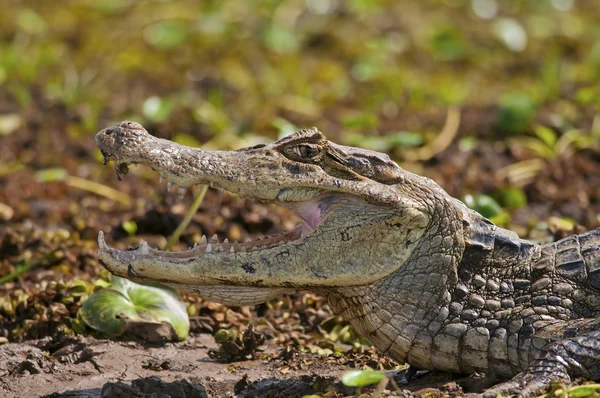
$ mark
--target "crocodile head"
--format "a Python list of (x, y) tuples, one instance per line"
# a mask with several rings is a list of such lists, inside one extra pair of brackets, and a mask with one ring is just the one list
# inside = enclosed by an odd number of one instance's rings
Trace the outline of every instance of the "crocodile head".
[(292, 231), (273, 237), (242, 243), (204, 239), (194, 249), (178, 252), (165, 252), (149, 248), (145, 242), (134, 249), (123, 251), (109, 248), (99, 233), (99, 261), (113, 273), (134, 279), (158, 281), (174, 285), (226, 285), (268, 287), (310, 287), (332, 285), (340, 286), (365, 284), (384, 277), (402, 265), (413, 249), (429, 223), (428, 211), (419, 193), (413, 189), (415, 176), (403, 170), (386, 155), (371, 151), (334, 144), (315, 128), (302, 130), (268, 145), (258, 145), (233, 151), (214, 151), (188, 147), (151, 136), (141, 125), (127, 120), (99, 132), (94, 139), (107, 162), (114, 161), (120, 179), (130, 164), (140, 163), (150, 166), (169, 182), (184, 189), (197, 184), (209, 184), (241, 196), (273, 203), (294, 210), (303, 223)]

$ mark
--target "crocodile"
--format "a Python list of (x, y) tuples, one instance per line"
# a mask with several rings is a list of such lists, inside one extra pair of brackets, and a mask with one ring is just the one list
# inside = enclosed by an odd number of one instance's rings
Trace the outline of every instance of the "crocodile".
[(600, 380), (600, 229), (541, 245), (519, 238), (517, 234), (497, 226), (450, 195), (430, 179), (404, 170), (383, 153), (331, 143), (316, 127), (299, 131), (274, 142), (231, 151), (216, 151), (184, 146), (150, 135), (139, 123), (124, 121), (98, 132), (95, 139), (106, 164), (113, 160), (120, 180), (131, 164), (147, 164), (182, 193), (195, 184), (209, 184), (238, 195), (282, 206), (295, 212), (302, 221), (297, 228), (279, 235), (242, 243), (203, 238), (199, 245), (185, 251), (167, 252), (152, 248), (145, 242), (126, 251), (108, 247), (100, 230), (98, 261), (113, 274), (137, 281), (156, 281), (214, 301), (232, 305), (254, 305), (297, 289), (309, 289), (325, 297), (327, 303), (382, 353), (418, 369), (472, 374), (480, 371), (501, 382), (484, 391), (484, 396), (509, 395), (530, 396), (556, 381), (568, 383), (577, 378)]

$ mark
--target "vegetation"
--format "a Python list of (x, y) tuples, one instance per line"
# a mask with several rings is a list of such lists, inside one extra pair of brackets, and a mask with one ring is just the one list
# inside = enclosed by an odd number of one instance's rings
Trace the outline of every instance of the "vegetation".
[[(122, 119), (138, 120), (153, 134), (189, 145), (228, 149), (270, 141), (300, 128), (315, 125), (335, 142), (387, 152), (404, 168), (432, 178), (465, 203), (524, 236), (545, 242), (575, 231), (597, 227), (600, 219), (600, 10), (593, 1), (547, 0), (512, 2), (497, 0), (370, 0), (144, 1), (122, 0), (52, 2), (20, 0), (3, 3), (0, 18), (0, 336), (0, 344), (34, 338), (92, 333), (76, 314), (91, 293), (108, 289), (108, 277), (95, 260), (96, 235), (102, 228), (119, 247), (136, 244), (142, 237), (155, 246), (182, 249), (213, 233), (234, 240), (291, 228), (296, 221), (283, 209), (270, 209), (206, 188), (180, 201), (159, 184), (151, 170), (135, 168), (125, 183), (118, 184), (111, 170), (103, 168), (92, 138), (99, 129)], [(370, 354), (353, 330), (331, 315), (321, 299), (309, 294), (297, 294), (249, 310), (233, 310), (189, 296), (184, 297), (192, 334), (226, 329), (238, 336), (257, 314), (267, 320), (251, 333), (269, 331), (272, 340), (295, 350), (351, 362), (357, 368), (397, 369), (397, 363)], [(554, 395), (583, 396), (579, 390), (564, 387)], [(247, 358), (247, 347), (231, 338)], [(363, 357), (347, 359), (351, 348)], [(580, 387), (597, 395), (596, 385)]]

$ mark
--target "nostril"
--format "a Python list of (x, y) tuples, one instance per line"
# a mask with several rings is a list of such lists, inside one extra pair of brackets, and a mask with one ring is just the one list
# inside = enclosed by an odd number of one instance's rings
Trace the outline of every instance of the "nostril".
[(105, 135), (109, 135), (112, 134), (112, 130), (105, 130), (104, 133)]

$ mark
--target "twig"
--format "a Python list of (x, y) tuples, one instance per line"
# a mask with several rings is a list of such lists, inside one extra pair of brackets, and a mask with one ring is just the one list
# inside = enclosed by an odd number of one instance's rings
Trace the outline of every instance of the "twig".
[(191, 221), (194, 215), (197, 211), (205, 196), (208, 186), (206, 185), (202, 185), (194, 201), (186, 214), (184, 218), (173, 233), (169, 238), (163, 250), (170, 250), (173, 246), (179, 239), (184, 230), (185, 230)]
[(430, 159), (444, 150), (449, 146), (457, 135), (460, 124), (461, 117), (460, 110), (456, 107), (450, 107), (447, 112), (446, 120), (441, 132), (429, 145), (419, 148), (413, 153), (408, 152), (404, 155), (406, 160), (415, 161), (422, 161)]
[(130, 196), (117, 190), (99, 183), (82, 178), (74, 176), (67, 176), (66, 181), (67, 185), (94, 193), (116, 201), (126, 206), (130, 206), (131, 202)]

